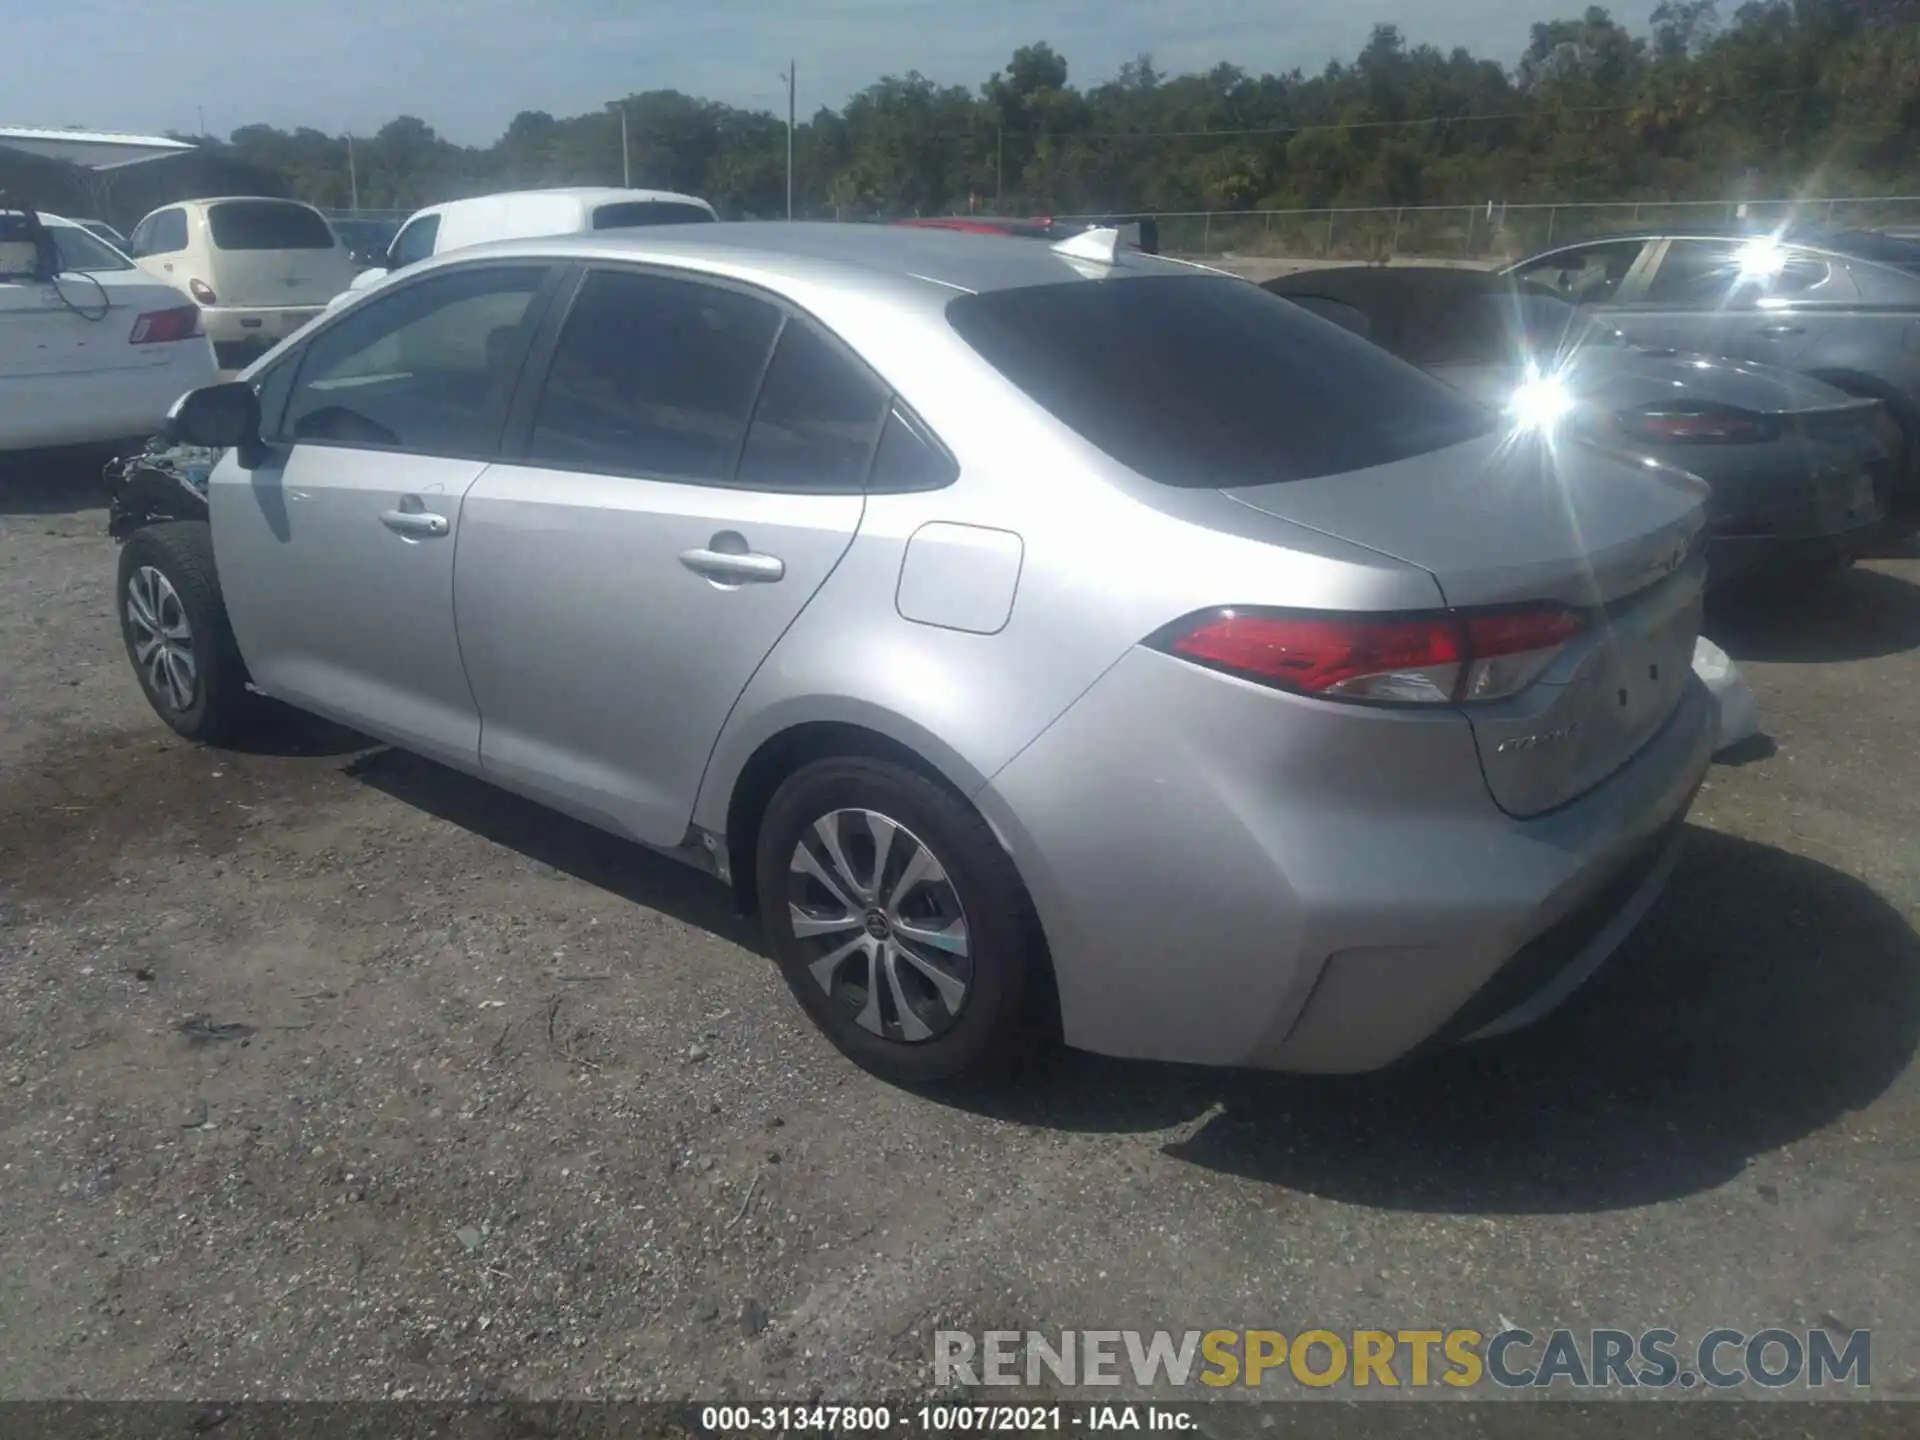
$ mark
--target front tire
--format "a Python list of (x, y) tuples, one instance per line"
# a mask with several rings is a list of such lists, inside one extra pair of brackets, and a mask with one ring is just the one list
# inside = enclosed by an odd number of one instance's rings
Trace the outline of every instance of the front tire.
[(756, 894), (776, 959), (798, 1002), (841, 1052), (875, 1075), (902, 1084), (991, 1081), (1013, 1073), (1044, 1038), (1044, 961), (1038, 926), (1012, 862), (982, 819), (960, 798), (914, 770), (874, 758), (842, 758), (813, 762), (786, 779), (767, 807), (756, 845)]
[(119, 555), (117, 595), (123, 641), (144, 695), (160, 718), (185, 739), (216, 745), (233, 737), (246, 705), (245, 674), (220, 593), (209, 524), (179, 520), (145, 527), (129, 536)]

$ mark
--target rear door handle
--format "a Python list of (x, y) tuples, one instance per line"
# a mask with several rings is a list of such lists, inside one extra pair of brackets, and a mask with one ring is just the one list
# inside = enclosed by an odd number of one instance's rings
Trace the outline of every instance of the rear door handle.
[(706, 548), (695, 548), (682, 552), (679, 558), (685, 567), (716, 582), (736, 584), (777, 582), (784, 577), (785, 564), (779, 557), (748, 551), (735, 553)]
[(1799, 326), (1784, 324), (1776, 324), (1759, 327), (1757, 332), (1762, 338), (1773, 339), (1781, 339), (1805, 333), (1804, 328)]
[(445, 516), (428, 512), (397, 510), (390, 510), (380, 513), (381, 523), (394, 532), (408, 537), (444, 537), (449, 531), (449, 522)]

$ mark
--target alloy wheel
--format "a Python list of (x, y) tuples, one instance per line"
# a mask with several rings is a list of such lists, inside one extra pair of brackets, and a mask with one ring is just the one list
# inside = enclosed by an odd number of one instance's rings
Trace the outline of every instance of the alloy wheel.
[(973, 969), (967, 920), (957, 892), (939, 858), (919, 837), (890, 817), (869, 809), (839, 809), (819, 817), (800, 837), (789, 862), (789, 920), (794, 937), (809, 954), (808, 971), (826, 994), (847, 1008), (859, 1026), (877, 1036), (903, 1043), (922, 1043), (944, 1034), (958, 1020), (972, 987)]
[(128, 578), (126, 612), (132, 633), (134, 658), (152, 694), (178, 713), (191, 709), (197, 695), (198, 673), (193, 653), (192, 630), (182, 602), (167, 577), (153, 566), (141, 566)]

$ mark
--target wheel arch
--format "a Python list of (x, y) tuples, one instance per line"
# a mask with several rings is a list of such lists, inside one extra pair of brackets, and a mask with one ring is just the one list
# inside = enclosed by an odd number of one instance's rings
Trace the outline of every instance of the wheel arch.
[[(754, 727), (754, 736), (728, 736), (710, 763), (694, 815), (696, 826), (723, 837), (735, 899), (749, 913), (755, 906), (755, 852), (759, 823), (773, 794), (788, 776), (811, 761), (838, 756), (861, 756), (892, 761), (929, 778), (971, 805), (989, 778), (953, 748), (911, 720), (883, 708), (855, 702), (812, 704), (798, 702), (780, 707)], [(1005, 836), (987, 820), (1003, 848), (1008, 848)]]

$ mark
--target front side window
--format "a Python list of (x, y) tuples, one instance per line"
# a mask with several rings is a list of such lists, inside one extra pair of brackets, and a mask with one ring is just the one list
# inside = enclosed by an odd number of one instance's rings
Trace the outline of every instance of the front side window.
[(526, 446), (529, 462), (608, 473), (713, 483), (731, 482), (770, 350), (781, 323), (781, 311), (766, 302), (717, 286), (631, 272), (595, 271), (584, 281), (561, 332)]
[(330, 250), (336, 248), (336, 238), (324, 218), (316, 211), (302, 204), (263, 199), (226, 201), (212, 206), (208, 216), (213, 247), (225, 251), (299, 250)]
[(389, 268), (398, 269), (417, 263), (433, 255), (440, 222), (438, 214), (419, 218), (409, 223), (394, 240), (389, 250)]
[(889, 398), (888, 392), (847, 353), (808, 322), (794, 317), (783, 328), (761, 388), (737, 474), (738, 483), (774, 490), (845, 492), (862, 489)]
[(1368, 468), (1442, 449), (1486, 432), (1494, 422), (1488, 411), (1362, 338), (1241, 280), (1206, 276), (1153, 277), (996, 290), (957, 298), (946, 308), (950, 324), (971, 346), (1041, 406), (1115, 460), (1162, 484), (1196, 488), (1251, 486)]
[(286, 443), (311, 442), (399, 450), (429, 455), (491, 457), (531, 327), (532, 300), (548, 272), (543, 265), (469, 267), (433, 277), (360, 304), (309, 342), (285, 410), (279, 437)]
[(1613, 298), (1643, 250), (1645, 242), (1638, 240), (1595, 243), (1557, 252), (1520, 266), (1517, 273), (1521, 280), (1547, 288), (1562, 299), (1574, 304), (1602, 304)]

